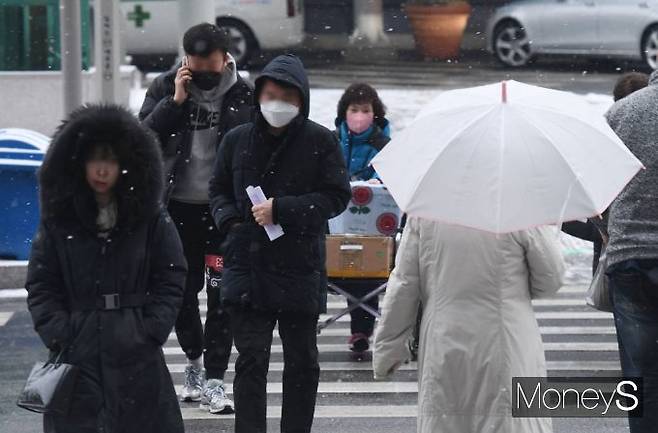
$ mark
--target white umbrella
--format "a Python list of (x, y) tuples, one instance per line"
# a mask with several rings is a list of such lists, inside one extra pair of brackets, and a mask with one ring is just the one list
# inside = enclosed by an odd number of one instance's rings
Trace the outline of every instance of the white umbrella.
[(373, 161), (373, 165), (402, 210), (411, 215), (498, 233), (505, 233), (541, 225), (559, 223), (600, 215), (642, 167), (641, 161), (635, 158), (601, 116), (581, 96), (510, 81), (480, 87), (444, 92), (423, 109), (410, 125), (390, 142)]

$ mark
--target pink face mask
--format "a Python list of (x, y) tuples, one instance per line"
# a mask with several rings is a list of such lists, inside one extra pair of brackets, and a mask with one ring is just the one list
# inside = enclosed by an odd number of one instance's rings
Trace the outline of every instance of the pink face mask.
[(353, 133), (358, 135), (368, 130), (372, 124), (374, 120), (374, 113), (372, 112), (367, 113), (359, 112), (347, 112), (346, 119), (349, 130)]

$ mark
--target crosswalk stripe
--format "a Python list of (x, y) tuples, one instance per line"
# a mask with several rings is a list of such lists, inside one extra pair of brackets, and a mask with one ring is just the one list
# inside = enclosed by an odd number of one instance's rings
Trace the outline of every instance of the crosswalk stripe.
[(607, 351), (618, 352), (618, 345), (616, 342), (612, 343), (598, 342), (564, 342), (554, 343), (550, 342), (548, 343), (544, 343), (544, 351), (556, 351), (579, 352)]
[[(620, 370), (620, 365), (619, 361), (547, 361), (546, 365), (548, 371), (612, 371), (616, 372)], [(329, 372), (334, 371), (348, 371), (373, 372), (372, 364), (369, 360), (362, 362), (320, 362), (321, 371)], [(168, 365), (170, 373), (183, 373), (187, 364), (173, 363)], [(417, 362), (411, 362), (400, 366), (399, 371), (417, 371)], [(284, 367), (283, 362), (271, 362), (269, 371), (274, 372), (282, 372)], [(230, 362), (227, 372), (231, 373), (235, 373), (235, 364)]]
[[(559, 290), (556, 295), (565, 294), (573, 295), (578, 294), (582, 295), (583, 300), (569, 299), (560, 300), (559, 298), (552, 299), (552, 298), (533, 300), (533, 304), (540, 305), (585, 305), (584, 298), (586, 294), (586, 289), (580, 286), (573, 287), (567, 286)], [(16, 289), (4, 289), (0, 290), (0, 298), (11, 299), (23, 299), (27, 297), (27, 291), (23, 288), (18, 288)], [(339, 295), (329, 294), (328, 297), (328, 302), (343, 305), (345, 304), (345, 298)], [(198, 300), (207, 301), (207, 292), (204, 290), (198, 294)], [(574, 301), (574, 304), (569, 303)]]
[(616, 335), (616, 330), (614, 326), (547, 326), (539, 328), (542, 335)]
[[(569, 307), (578, 306), (586, 307), (585, 298), (581, 299), (540, 299), (531, 301), (533, 306)], [(343, 302), (327, 302), (327, 310), (341, 311), (348, 305), (344, 299)], [(207, 312), (208, 310), (207, 304), (201, 302), (198, 309), (202, 312)]]
[[(537, 320), (548, 319), (570, 320), (577, 319), (612, 319), (612, 313), (596, 311), (540, 311), (534, 313)], [(351, 317), (347, 315), (338, 319), (338, 322), (349, 322)], [(324, 314), (320, 316), (320, 321), (325, 321), (332, 316), (328, 314)]]
[(0, 327), (4, 326), (11, 318), (13, 316), (14, 312), (0, 312)]
[[(319, 338), (324, 337), (347, 337), (351, 336), (351, 331), (347, 328), (336, 328), (330, 327), (330, 328), (323, 329)], [(177, 337), (175, 332), (171, 332), (169, 336), (169, 341), (177, 341)], [(278, 330), (275, 330), (273, 334), (274, 337), (279, 337)]]
[[(360, 406), (362, 405), (344, 406), (328, 406), (320, 405), (315, 407), (315, 419), (365, 418), (417, 418), (417, 406), (413, 405), (400, 405), (396, 406), (376, 405)], [(181, 410), (184, 420), (202, 420), (207, 419), (230, 420), (234, 419), (234, 415), (215, 415), (197, 408), (182, 408)], [(281, 419), (281, 406), (267, 406), (267, 418), (272, 419)]]
[[(387, 394), (418, 393), (418, 385), (416, 380), (412, 382), (320, 382), (318, 386), (318, 394), (345, 394), (352, 393), (375, 394)], [(282, 394), (283, 386), (282, 382), (267, 382), (267, 394)], [(225, 388), (227, 393), (233, 393), (233, 385), (226, 383)], [(180, 394), (183, 385), (175, 385), (176, 392)]]
[[(618, 351), (618, 346), (616, 342), (612, 343), (588, 342), (568, 342), (552, 343), (544, 343), (544, 350), (550, 352), (575, 352)], [(345, 344), (318, 344), (318, 349), (320, 353), (335, 352), (345, 352), (347, 349)], [(176, 346), (163, 347), (164, 355), (183, 355), (184, 353), (180, 347)], [(275, 354), (279, 354), (283, 353), (283, 345), (272, 345), (270, 353)], [(237, 354), (237, 351), (233, 346), (232, 353)]]
[(583, 299), (566, 299), (562, 298), (550, 299), (542, 299), (532, 300), (532, 306), (549, 306), (553, 307), (568, 306), (583, 306), (583, 307), (587, 306), (584, 296)]
[[(585, 305), (586, 288), (578, 286), (574, 287), (567, 286), (560, 289), (552, 298), (543, 298), (533, 299), (532, 302), (540, 305), (543, 304), (549, 304), (553, 301), (566, 300), (571, 301), (576, 299), (560, 298), (561, 294), (570, 295), (581, 295), (583, 299), (579, 300), (581, 304)], [(339, 303), (344, 304), (346, 301), (342, 295), (328, 294), (327, 299), (329, 303)], [(207, 299), (207, 292), (203, 291), (198, 294), (198, 299), (206, 301)]]
[[(535, 312), (535, 318), (538, 320), (565, 320), (563, 321), (582, 319), (582, 320), (589, 319), (613, 319), (612, 313), (603, 312), (591, 310), (587, 310), (583, 311), (539, 311)], [(341, 317), (336, 321), (340, 323), (348, 323), (351, 319), (349, 314)], [(330, 318), (332, 314), (324, 314), (320, 316), (320, 323)], [(202, 322), (205, 323), (206, 315), (202, 312), (201, 317)]]
[[(616, 330), (614, 326), (546, 326), (542, 327), (540, 326), (539, 328), (542, 335), (616, 335)], [(349, 328), (330, 328), (332, 327), (322, 330), (319, 338), (326, 337), (343, 337), (348, 338), (351, 336), (351, 332)], [(174, 331), (169, 336), (168, 340), (172, 342), (177, 342), (177, 337)], [(274, 337), (279, 337), (278, 331), (276, 329), (273, 334)]]
[[(564, 287), (555, 295), (559, 297), (554, 298), (536, 299), (531, 301), (535, 305), (585, 305), (585, 298), (586, 292), (580, 287), (573, 288), (571, 287)], [(23, 299), (27, 297), (27, 291), (23, 288), (16, 289), (4, 289), (0, 290), (0, 299)], [(346, 302), (345, 298), (339, 295), (329, 294), (328, 299), (329, 303), (328, 308), (341, 308), (345, 306)], [(571, 295), (578, 294), (582, 295), (582, 299), (560, 299), (559, 294), (569, 294)], [(198, 298), (200, 301), (204, 301), (201, 306), (202, 309), (207, 299), (207, 293), (203, 291), (198, 294)]]
[(592, 371), (609, 371), (619, 373), (621, 369), (619, 361), (547, 361), (547, 370), (552, 371), (581, 371), (585, 372)]
[[(344, 352), (348, 349), (345, 344), (318, 344), (318, 349), (320, 353), (325, 352)], [(184, 353), (180, 347), (175, 346), (173, 347), (163, 347), (163, 351), (165, 355), (183, 355)], [(283, 353), (283, 345), (272, 345), (270, 353), (275, 354), (279, 354)], [(237, 350), (233, 346), (232, 351), (233, 354), (237, 354)]]
[(23, 289), (0, 289), (0, 299), (23, 299), (27, 298), (27, 293), (26, 289), (22, 288)]
[[(320, 362), (320, 367), (321, 371), (372, 371), (372, 364), (369, 360), (362, 362)], [(187, 365), (178, 363), (168, 364), (168, 366), (170, 373), (183, 373)], [(282, 372), (284, 367), (283, 362), (270, 362), (270, 366), (269, 371), (274, 372)], [(417, 370), (417, 363), (413, 362), (401, 366), (399, 370), (402, 371), (413, 371)], [(230, 362), (227, 372), (235, 373), (235, 364)]]
[(563, 319), (567, 320), (580, 319), (612, 319), (613, 317), (612, 313), (596, 311), (543, 311), (539, 312), (535, 312), (535, 316), (538, 320), (543, 319)]

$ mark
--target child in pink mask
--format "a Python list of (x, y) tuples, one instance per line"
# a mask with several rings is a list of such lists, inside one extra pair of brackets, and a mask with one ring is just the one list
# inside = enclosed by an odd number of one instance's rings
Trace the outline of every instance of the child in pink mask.
[[(385, 107), (374, 88), (364, 83), (356, 83), (347, 88), (339, 101), (337, 109), (336, 128), (335, 132), (341, 144), (351, 181), (368, 181), (377, 184), (381, 183), (374, 169), (370, 165), (371, 160), (390, 140), (390, 130)], [(351, 312), (351, 336), (348, 343), (350, 350), (361, 355), (369, 349), (369, 339), (373, 334), (375, 318), (364, 310), (359, 308)], [(378, 298), (374, 297), (368, 303), (374, 310), (378, 309)], [(356, 296), (364, 295), (353, 291)]]

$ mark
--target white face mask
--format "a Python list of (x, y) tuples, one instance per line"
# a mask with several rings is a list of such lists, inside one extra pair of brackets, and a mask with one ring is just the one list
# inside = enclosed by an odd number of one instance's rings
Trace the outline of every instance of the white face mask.
[(265, 119), (272, 127), (279, 128), (286, 126), (298, 115), (300, 110), (297, 106), (278, 100), (274, 100), (266, 102), (260, 104), (262, 114)]

